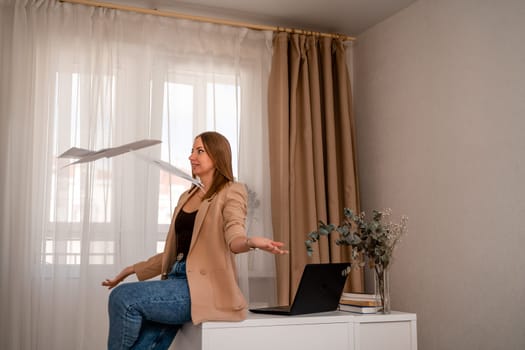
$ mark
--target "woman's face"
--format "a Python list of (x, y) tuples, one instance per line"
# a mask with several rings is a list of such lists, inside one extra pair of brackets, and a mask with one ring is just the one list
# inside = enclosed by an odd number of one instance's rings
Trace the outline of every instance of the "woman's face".
[(195, 139), (191, 153), (189, 159), (191, 163), (192, 171), (194, 175), (200, 177), (213, 176), (215, 168), (215, 164), (206, 151), (200, 137)]

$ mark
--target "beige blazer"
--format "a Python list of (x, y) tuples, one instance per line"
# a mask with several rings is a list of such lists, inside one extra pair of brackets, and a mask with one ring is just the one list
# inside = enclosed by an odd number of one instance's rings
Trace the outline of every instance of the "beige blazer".
[[(195, 220), (195, 224), (186, 263), (186, 270), (191, 299), (191, 311), (193, 324), (198, 324), (204, 321), (213, 320), (225, 320), (229, 321), (242, 320), (246, 318), (247, 303), (238, 286), (234, 255), (230, 250), (229, 245), (235, 237), (246, 237), (245, 224), (247, 208), (247, 193), (244, 185), (239, 183), (229, 183), (217, 193), (201, 203)], [(149, 279), (160, 274), (164, 280), (176, 259), (175, 218), (193, 192), (200, 189), (192, 188), (181, 195), (173, 215), (166, 242), (164, 252), (151, 257), (146, 261), (140, 262), (134, 265), (135, 271), (139, 280)]]

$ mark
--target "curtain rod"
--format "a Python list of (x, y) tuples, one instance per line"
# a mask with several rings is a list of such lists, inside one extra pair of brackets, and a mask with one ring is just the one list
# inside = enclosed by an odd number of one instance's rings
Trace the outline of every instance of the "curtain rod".
[(195, 21), (203, 22), (226, 25), (236, 27), (242, 27), (255, 30), (281, 32), (310, 35), (316, 35), (324, 37), (339, 38), (344, 41), (353, 41), (357, 38), (340, 34), (326, 33), (297, 29), (274, 26), (262, 25), (240, 22), (208, 17), (191, 15), (175, 12), (157, 10), (111, 3), (102, 2), (87, 0), (58, 0), (61, 2), (71, 3), (97, 7), (127, 11), (145, 14), (155, 15), (165, 17), (184, 19)]

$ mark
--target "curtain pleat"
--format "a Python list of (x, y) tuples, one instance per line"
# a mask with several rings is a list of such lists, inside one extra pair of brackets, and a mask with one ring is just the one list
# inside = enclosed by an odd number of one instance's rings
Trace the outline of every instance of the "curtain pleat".
[[(269, 82), (269, 135), (273, 230), (275, 239), (285, 242), (290, 248), (290, 255), (277, 257), (277, 274), (278, 300), (280, 304), (288, 304), (294, 295), (305, 264), (311, 262), (332, 262), (349, 261), (350, 253), (346, 247), (340, 247), (335, 244), (335, 236), (321, 238), (312, 258), (307, 256), (304, 242), (308, 233), (316, 229), (319, 220), (338, 224), (342, 218), (343, 208), (359, 209), (357, 172), (355, 160), (355, 142), (349, 74), (346, 64), (344, 44), (340, 40), (295, 34), (279, 33), (274, 36), (272, 66)], [(353, 291), (363, 290), (363, 275), (361, 269), (352, 270), (349, 287)]]

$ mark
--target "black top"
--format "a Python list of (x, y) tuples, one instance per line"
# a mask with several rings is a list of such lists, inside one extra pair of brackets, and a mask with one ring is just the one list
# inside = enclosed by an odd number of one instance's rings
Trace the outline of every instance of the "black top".
[(189, 251), (192, 236), (196, 215), (198, 211), (195, 211), (191, 213), (188, 213), (181, 209), (175, 221), (176, 242), (177, 246), (177, 260), (185, 259)]

